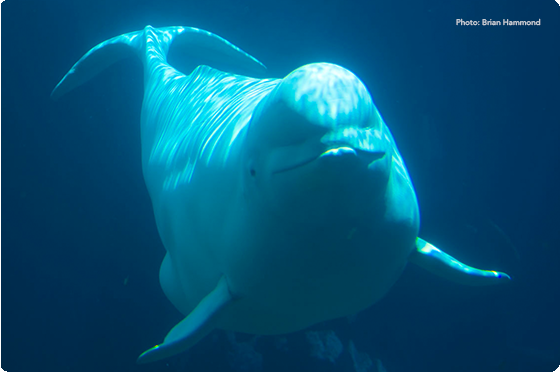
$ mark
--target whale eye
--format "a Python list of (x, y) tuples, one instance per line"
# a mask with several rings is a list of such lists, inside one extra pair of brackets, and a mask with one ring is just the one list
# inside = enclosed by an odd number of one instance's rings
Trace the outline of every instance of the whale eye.
[(255, 178), (257, 173), (256, 160), (256, 158), (260, 152), (256, 151), (255, 154), (252, 154), (247, 161), (245, 165), (245, 171), (243, 172), (248, 172), (251, 178)]

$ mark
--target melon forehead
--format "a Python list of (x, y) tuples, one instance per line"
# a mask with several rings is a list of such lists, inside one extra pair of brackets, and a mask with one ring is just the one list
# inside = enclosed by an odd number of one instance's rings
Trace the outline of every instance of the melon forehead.
[(362, 127), (375, 125), (380, 119), (371, 97), (364, 84), (351, 72), (335, 64), (323, 63), (316, 63), (303, 66), (295, 70), (282, 80), (273, 93), (273, 101), (282, 101), (293, 110), (307, 118), (310, 122), (331, 128), (342, 126), (351, 126)]

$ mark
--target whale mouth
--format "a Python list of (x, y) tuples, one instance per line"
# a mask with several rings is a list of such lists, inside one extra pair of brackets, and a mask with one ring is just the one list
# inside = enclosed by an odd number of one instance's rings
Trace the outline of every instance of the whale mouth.
[(340, 146), (342, 147), (332, 148), (322, 153), (319, 157), (320, 158), (342, 156), (347, 154), (357, 156), (357, 155), (356, 151), (352, 148), (345, 146)]
[(303, 161), (295, 164), (272, 172), (272, 175), (283, 173), (302, 167), (314, 161), (320, 157), (321, 156), (317, 157), (313, 157)]
[(332, 147), (318, 155), (307, 159), (290, 166), (272, 172), (272, 175), (286, 172), (297, 169), (319, 160), (339, 159), (341, 160), (355, 157), (355, 159), (362, 162), (365, 166), (369, 166), (374, 162), (384, 157), (386, 153), (385, 151), (366, 151), (352, 148), (348, 146), (339, 146), (335, 147)]

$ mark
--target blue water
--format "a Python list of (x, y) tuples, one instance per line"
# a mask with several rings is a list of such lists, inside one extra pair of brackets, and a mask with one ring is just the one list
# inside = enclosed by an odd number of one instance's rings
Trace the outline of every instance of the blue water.
[[(2, 289), (1, 367), (8, 371), (353, 370), (359, 367), (350, 351), (361, 353), (362, 368), (376, 369), (376, 358), (389, 371), (553, 371), (560, 363), (560, 282), (558, 278), (559, 249), (560, 91), (560, 6), (552, 0), (535, 2), (505, 0), (488, 2), (454, 1), (414, 1), (398, 2), (330, 0), (264, 2), (255, 0), (222, 1), (76, 1), (8, 0), (2, 4)], [(158, 272), (164, 250), (158, 236), (140, 166), (139, 118), (142, 95), (142, 73), (140, 61), (122, 61), (56, 103), (49, 99), (50, 91), (71, 66), (92, 46), (113, 36), (146, 26), (193, 25), (224, 37), (266, 63), (271, 77), (282, 77), (300, 65), (312, 62), (334, 62), (351, 70), (364, 81), (395, 138), (416, 187), (422, 215), (421, 235), (471, 265), (506, 271), (514, 277), (512, 285), (474, 288), (448, 283), (410, 265), (385, 299), (351, 319), (333, 320), (281, 338), (213, 333), (184, 355), (141, 367), (134, 362), (139, 353), (156, 344), (181, 317), (159, 289)], [(541, 20), (541, 26), (455, 26), (455, 19)]]

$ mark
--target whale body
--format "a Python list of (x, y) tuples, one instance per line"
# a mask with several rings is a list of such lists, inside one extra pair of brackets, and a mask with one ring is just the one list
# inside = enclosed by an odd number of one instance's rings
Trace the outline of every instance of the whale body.
[(187, 27), (147, 28), (115, 37), (91, 49), (72, 68), (51, 93), (55, 100), (126, 56), (138, 56), (144, 67), (144, 95), (141, 117), (142, 165), (144, 178), (153, 206), (156, 223), (166, 254), (160, 269), (160, 282), (165, 295), (185, 317), (168, 333), (163, 342), (141, 354), (138, 363), (157, 361), (188, 349), (215, 328), (258, 334), (278, 334), (296, 331), (321, 321), (351, 315), (370, 306), (383, 297), (399, 277), (409, 261), (436, 274), (460, 283), (479, 285), (507, 282), (511, 278), (506, 273), (477, 269), (464, 264), (418, 237), (420, 218), (415, 191), (397, 146), (364, 84), (353, 73), (335, 64), (317, 63), (301, 66), (282, 79), (260, 79), (223, 72), (201, 64), (186, 76), (167, 63), (167, 52), (171, 46), (195, 55), (224, 60), (234, 66), (261, 73), (266, 69), (260, 62), (227, 41), (207, 31)]

